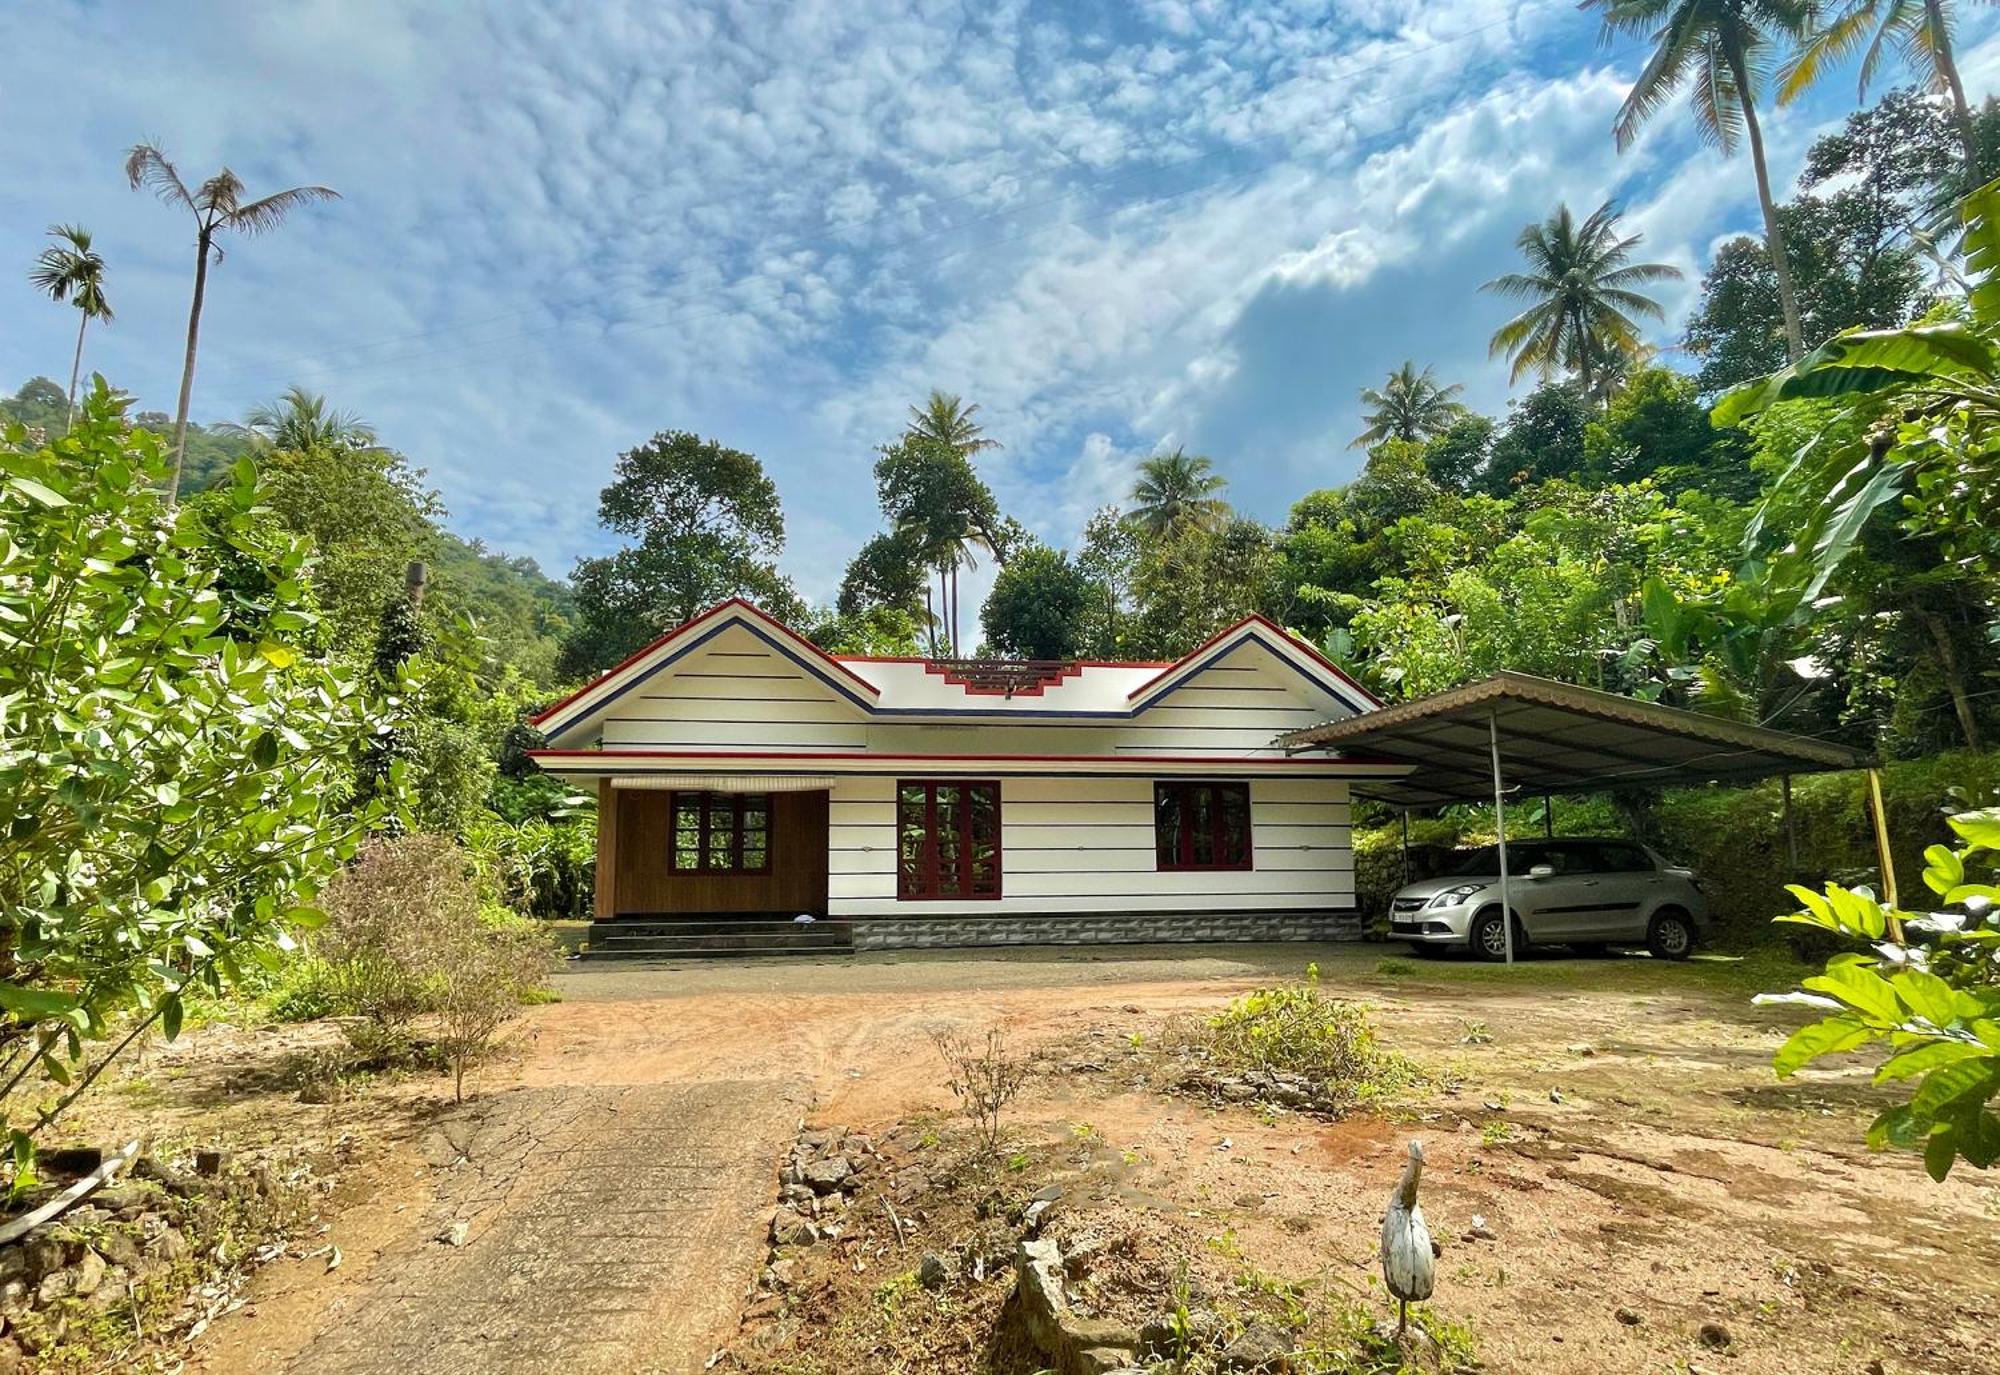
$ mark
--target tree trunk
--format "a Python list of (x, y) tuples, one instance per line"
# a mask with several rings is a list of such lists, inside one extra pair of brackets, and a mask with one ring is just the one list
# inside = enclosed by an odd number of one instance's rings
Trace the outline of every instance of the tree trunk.
[(1592, 374), (1590, 354), (1590, 340), (1584, 326), (1580, 309), (1572, 313), (1572, 327), (1577, 353), (1580, 384), (1587, 402), (1592, 400)]
[(68, 394), (68, 407), (66, 415), (65, 432), (73, 426), (75, 399), (80, 373), (80, 369), (85, 333), (89, 318), (88, 313), (79, 310), (80, 318)]
[(199, 324), (205, 292), (205, 282), (212, 239), (212, 227), (203, 224), (198, 233), (198, 260), (187, 333), (183, 374), (180, 386), (175, 427), (175, 463), (168, 494), (169, 508), (176, 504), (185, 461), (186, 432), (197, 353)]
[(933, 602), (932, 589), (927, 577), (925, 586), (926, 608), (926, 631), (931, 659), (938, 659), (938, 628), (939, 622)]
[(1803, 353), (1802, 333), (1789, 262), (1771, 191), (1760, 126), (1750, 96), (1752, 87), (1741, 52), (1732, 51), (1729, 60), (1736, 81), (1757, 183), (1759, 199), (1765, 227), (1767, 250), (1771, 259), (1786, 330), (1788, 362), (1796, 363)]
[(1982, 748), (1980, 732), (1963, 677), (1963, 673), (1949, 627), (1937, 613), (1924, 609), (1919, 614), (1934, 641), (1940, 666), (1963, 737), (1968, 748), (1977, 750)]
[(954, 657), (962, 657), (960, 638), (960, 626), (958, 584), (958, 568), (955, 562), (950, 571), (951, 620), (952, 649)]
[(1933, 37), (1937, 74), (1943, 81), (1951, 97), (1954, 123), (1960, 137), (1965, 158), (1966, 176), (1964, 191), (1968, 194), (1980, 186), (1980, 172), (1972, 117), (1954, 57), (1940, 0), (1925, 0), (1926, 23)]

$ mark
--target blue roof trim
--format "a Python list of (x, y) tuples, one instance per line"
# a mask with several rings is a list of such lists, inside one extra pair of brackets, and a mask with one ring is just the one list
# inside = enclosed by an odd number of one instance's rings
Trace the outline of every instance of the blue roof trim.
[(979, 708), (884, 708), (866, 700), (813, 660), (800, 654), (751, 618), (732, 614), (671, 652), (598, 701), (580, 710), (574, 718), (545, 736), (550, 745), (559, 747), (580, 723), (591, 718), (732, 627), (739, 627), (870, 715), (890, 719), (934, 717), (1028, 724), (1056, 719), (1132, 720), (1210, 669), (1219, 666), (1247, 644), (1256, 642), (1314, 687), (1324, 691), (1358, 715), (1373, 709), (1368, 704), (1356, 702), (1334, 680), (1324, 679), (1279, 650), (1254, 625), (1235, 643), (1130, 708), (1116, 710), (984, 711)]
[(740, 627), (866, 711), (875, 712), (875, 707), (817, 665), (805, 658), (750, 619), (738, 616), (726, 616), (719, 623), (662, 658), (613, 692), (581, 711), (576, 718), (546, 736), (549, 744), (556, 745), (579, 723), (596, 715), (630, 692), (732, 627)]
[(1217, 666), (1248, 644), (1254, 642), (1265, 648), (1282, 664), (1359, 715), (1374, 709), (1371, 705), (1359, 702), (1349, 697), (1338, 680), (1325, 678), (1301, 665), (1267, 640), (1253, 624), (1242, 638), (1228, 648), (1151, 695), (1134, 707), (1133, 715), (1145, 711), (1173, 692), (1183, 687), (1209, 669)]

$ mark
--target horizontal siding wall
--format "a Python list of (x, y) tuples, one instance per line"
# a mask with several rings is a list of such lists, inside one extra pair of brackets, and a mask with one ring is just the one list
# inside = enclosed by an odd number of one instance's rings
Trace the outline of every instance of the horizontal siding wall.
[(1161, 873), (1155, 868), (1152, 779), (1019, 777), (1000, 779), (1003, 854), (1002, 899), (995, 901), (901, 901), (896, 896), (895, 779), (844, 779), (833, 789), (829, 822), (829, 916), (843, 917), (1034, 913), (1319, 910), (1349, 909), (1354, 901), (1347, 784), (1335, 779), (1251, 779), (1253, 868), (1243, 872)]

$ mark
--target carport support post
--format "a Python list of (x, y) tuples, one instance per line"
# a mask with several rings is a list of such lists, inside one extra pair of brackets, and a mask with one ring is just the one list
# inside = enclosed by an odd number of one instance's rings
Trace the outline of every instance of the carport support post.
[(1410, 849), (1408, 809), (1403, 807), (1399, 812), (1401, 827), (1401, 884), (1406, 887), (1410, 882)]
[(1497, 711), (1489, 710), (1489, 736), (1494, 792), (1495, 815), (1505, 942), (1505, 960), (1510, 966), (1514, 961), (1514, 944), (1504, 808), (1504, 793), (1501, 770), (1499, 740), (1497, 729)]
[(1553, 794), (1544, 794), (1544, 822), (1545, 838), (1553, 839), (1555, 834), (1553, 811)]
[(1788, 876), (1796, 877), (1799, 864), (1795, 820), (1793, 808), (1792, 776), (1786, 773), (1782, 778), (1783, 817)]

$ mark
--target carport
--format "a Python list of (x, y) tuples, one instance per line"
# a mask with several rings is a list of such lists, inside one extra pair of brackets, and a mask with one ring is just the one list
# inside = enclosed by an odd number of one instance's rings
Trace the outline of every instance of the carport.
[[(1796, 863), (1790, 784), (1792, 775), (1865, 769), (1887, 902), (1895, 905), (1895, 884), (1876, 773), (1868, 755), (1825, 741), (1505, 670), (1489, 679), (1286, 735), (1279, 742), (1289, 753), (1318, 750), (1365, 754), (1416, 766), (1407, 777), (1354, 779), (1352, 793), (1390, 805), (1402, 814), (1406, 856), (1409, 812), (1457, 803), (1490, 801), (1495, 809), (1502, 905), (1513, 911), (1508, 891), (1506, 805), (1508, 794), (1540, 797), (1755, 781), (1774, 776), (1783, 778), (1787, 848)], [(1507, 961), (1513, 962), (1512, 922), (1507, 925)], [(1552, 834), (1552, 811), (1545, 805), (1545, 823)]]

